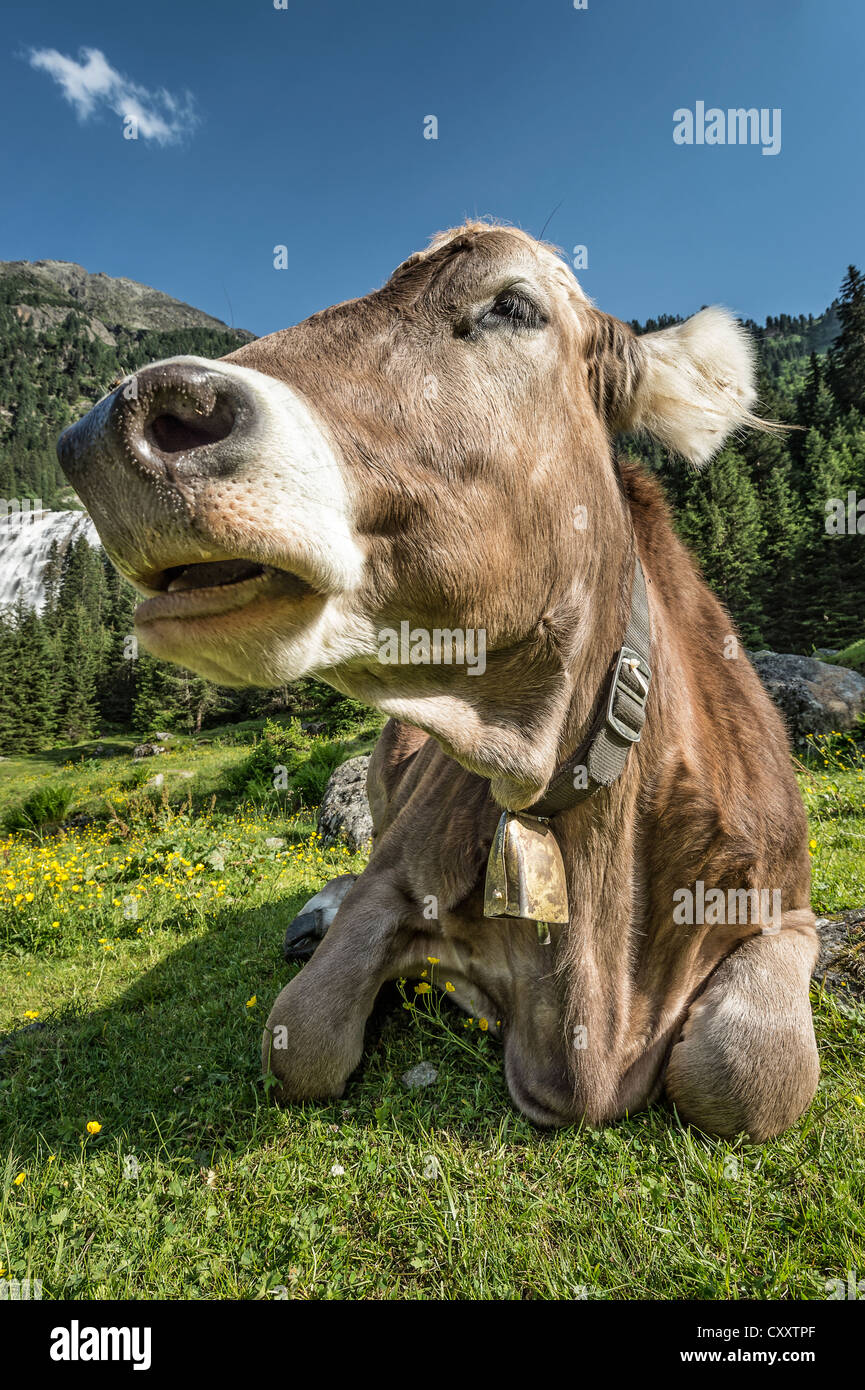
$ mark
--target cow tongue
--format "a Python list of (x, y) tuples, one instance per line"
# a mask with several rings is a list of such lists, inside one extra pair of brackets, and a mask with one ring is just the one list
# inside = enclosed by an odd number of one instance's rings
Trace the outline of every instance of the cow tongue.
[(167, 592), (216, 587), (240, 582), (260, 575), (263, 568), (259, 565), (245, 560), (227, 560), (218, 562), (198, 563), (179, 569), (167, 585)]

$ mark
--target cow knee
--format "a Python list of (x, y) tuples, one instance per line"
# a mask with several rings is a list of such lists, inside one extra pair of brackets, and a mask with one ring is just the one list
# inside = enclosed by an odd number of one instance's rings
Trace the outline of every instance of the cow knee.
[(331, 895), (325, 911), (334, 909), (332, 922), (305, 967), (282, 989), (269, 1015), (261, 1044), (264, 1074), (274, 1077), (273, 1095), (280, 1102), (340, 1097), (348, 1079), (361, 1060), (365, 1027), (382, 984), (390, 978), (395, 936), (403, 919), (404, 900), (374, 874), (366, 873), (355, 883), (350, 875), (331, 882), (322, 893)]
[(710, 1133), (730, 1137), (743, 1133), (753, 1142), (762, 1142), (784, 1131), (800, 1117), (814, 1096), (819, 1078), (819, 1066), (808, 989), (817, 947), (813, 932), (794, 930), (749, 939), (719, 965), (702, 995), (692, 1004), (680, 1037), (672, 1049), (665, 1079), (666, 1093), (683, 1119)]

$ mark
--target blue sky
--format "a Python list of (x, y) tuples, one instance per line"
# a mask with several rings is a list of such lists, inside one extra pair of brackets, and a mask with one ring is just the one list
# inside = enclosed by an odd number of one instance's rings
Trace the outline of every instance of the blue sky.
[[(485, 214), (540, 232), (562, 247), (587, 246), (589, 267), (578, 278), (603, 309), (625, 318), (691, 310), (721, 301), (745, 316), (821, 311), (836, 293), (848, 262), (865, 263), (864, 117), (865, 7), (848, 0), (592, 0), (579, 12), (570, 0), (441, 0), (436, 5), (348, 0), (241, 0), (148, 0), (146, 6), (91, 0), (6, 3), (0, 70), (0, 259), (58, 258), (146, 282), (255, 333), (270, 332), (333, 302), (367, 292), (440, 228)], [(765, 156), (758, 145), (676, 145), (673, 112), (699, 102), (720, 108), (781, 108), (781, 153)], [(138, 140), (124, 140), (121, 113), (135, 109), (141, 117)], [(287, 245), (289, 269), (274, 270), (273, 247)], [(438, 117), (438, 140), (422, 137), (427, 115)], [(63, 96), (63, 73), (77, 100)]]

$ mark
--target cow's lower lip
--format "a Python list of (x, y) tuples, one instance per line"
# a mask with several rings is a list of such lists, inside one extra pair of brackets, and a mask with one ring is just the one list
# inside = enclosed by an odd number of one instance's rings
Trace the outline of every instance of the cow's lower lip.
[(143, 624), (157, 620), (208, 618), (235, 611), (261, 599), (303, 599), (315, 593), (312, 586), (294, 573), (243, 561), (228, 561), (178, 567), (161, 575), (165, 590), (146, 600), (136, 608), (136, 623)]

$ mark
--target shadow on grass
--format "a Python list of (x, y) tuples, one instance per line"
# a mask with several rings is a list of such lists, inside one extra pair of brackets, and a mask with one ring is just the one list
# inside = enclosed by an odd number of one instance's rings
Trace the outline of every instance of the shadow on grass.
[(131, 736), (120, 736), (123, 741), (117, 741), (117, 737), (108, 735), (103, 739), (95, 738), (87, 743), (66, 744), (40, 750), (23, 755), (15, 762), (25, 762), (30, 759), (38, 763), (47, 763), (59, 768), (70, 762), (74, 768), (80, 762), (92, 759), (103, 760), (119, 757), (129, 757), (138, 740)]
[[(271, 1136), (277, 1141), (285, 1123), (337, 1122), (347, 1106), (359, 1123), (398, 1125), (407, 1138), (437, 1127), (498, 1131), (504, 1123), (541, 1140), (542, 1134), (514, 1113), (505, 1085), (500, 1047), (487, 1037), (467, 1038), (457, 1011), (446, 1008), (443, 1022), (430, 1017), (419, 1023), (404, 1010), (396, 986), (384, 987), (368, 1025), (363, 1059), (341, 1099), (280, 1110), (271, 1104), (260, 1075), (260, 1035), (272, 1000), (298, 969), (284, 963), (281, 950), (285, 927), (302, 904), (304, 894), (294, 894), (280, 902), (245, 911), (225, 910), (207, 934), (180, 946), (107, 1006), (90, 1010), (74, 1003), (0, 1038), (0, 1143), (23, 1163), (39, 1152), (71, 1157), (84, 1143), (93, 1154), (108, 1144), (121, 1150), (207, 1164), (220, 1154), (238, 1154)], [(401, 1074), (420, 1060), (432, 1060), (441, 1072), (434, 1088), (410, 1091), (401, 1083)], [(86, 1138), (86, 1123), (96, 1120), (102, 1127), (97, 1140)]]

